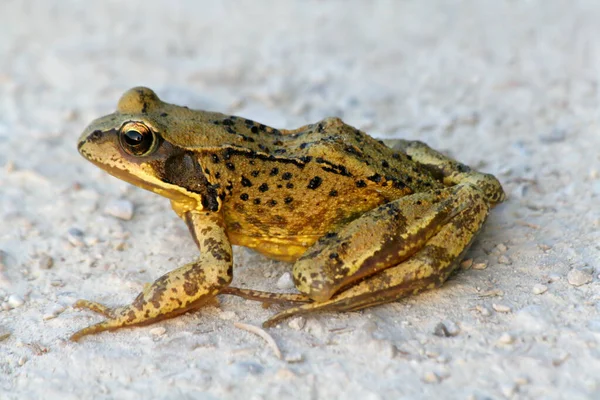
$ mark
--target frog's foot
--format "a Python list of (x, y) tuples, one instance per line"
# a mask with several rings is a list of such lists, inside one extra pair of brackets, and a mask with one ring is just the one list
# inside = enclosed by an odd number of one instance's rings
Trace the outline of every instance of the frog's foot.
[[(310, 313), (317, 311), (351, 311), (389, 302), (441, 285), (454, 269), (486, 218), (489, 208), (481, 192), (469, 183), (433, 193), (409, 196), (396, 201), (397, 208), (384, 205), (355, 220), (338, 232), (335, 240), (321, 241), (314, 245), (319, 254), (323, 253), (326, 259), (334, 260), (328, 264), (311, 252), (312, 248), (299, 261), (310, 259), (318, 263), (311, 265), (303, 263), (294, 265), (294, 278), (300, 290), (317, 301), (286, 310), (265, 321), (264, 326), (271, 326), (283, 319), (294, 315)], [(374, 228), (361, 235), (361, 219), (370, 219), (372, 223), (386, 218), (380, 210), (396, 209), (396, 217), (388, 212), (389, 220), (396, 222), (395, 229), (393, 223), (384, 231)], [(359, 253), (366, 256), (354, 261), (347, 251), (358, 246)], [(302, 277), (312, 275), (312, 281)]]
[(244, 289), (230, 286), (223, 289), (219, 294), (226, 294), (233, 295), (250, 300), (260, 301), (266, 304), (274, 304), (292, 302), (309, 303), (313, 301), (310, 298), (304, 294), (282, 293), (277, 293), (267, 292), (249, 289)]

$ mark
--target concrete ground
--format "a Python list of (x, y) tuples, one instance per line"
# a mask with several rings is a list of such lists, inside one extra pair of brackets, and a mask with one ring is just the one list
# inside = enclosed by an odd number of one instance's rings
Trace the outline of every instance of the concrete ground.
[[(199, 399), (233, 398), (392, 399), (600, 399), (600, 131), (599, 127), (600, 3), (593, 0), (463, 1), (236, 1), (212, 2), (4, 0), (0, 9), (0, 399)], [(458, 273), (443, 288), (387, 305), (351, 313), (325, 313), (287, 321), (267, 331), (282, 353), (280, 360), (266, 340), (233, 324), (258, 325), (283, 307), (264, 308), (258, 303), (225, 296), (202, 310), (150, 326), (91, 336), (76, 344), (66, 340), (73, 331), (100, 320), (99, 316), (70, 307), (80, 297), (115, 305), (129, 302), (146, 283), (197, 255), (192, 239), (165, 199), (112, 178), (80, 157), (75, 147), (80, 132), (94, 118), (113, 111), (120, 93), (137, 84), (152, 87), (169, 102), (244, 116), (277, 127), (292, 128), (333, 115), (380, 138), (418, 138), (468, 164), (499, 176), (509, 197), (506, 203), (494, 209)], [(274, 262), (242, 248), (236, 249), (235, 284), (265, 290), (289, 291), (289, 264)], [(109, 214), (127, 213), (127, 205), (133, 205), (133, 219), (124, 221)]]

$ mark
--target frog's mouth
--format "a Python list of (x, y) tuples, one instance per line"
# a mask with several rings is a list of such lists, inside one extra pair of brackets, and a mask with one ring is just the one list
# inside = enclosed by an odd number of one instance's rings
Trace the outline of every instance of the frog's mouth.
[(201, 207), (202, 202), (199, 194), (191, 192), (182, 187), (162, 181), (156, 174), (152, 166), (148, 163), (144, 162), (136, 163), (127, 161), (127, 156), (122, 153), (118, 145), (109, 140), (105, 141), (99, 140), (97, 136), (91, 140), (85, 139), (80, 140), (78, 144), (78, 149), (82, 156), (92, 163), (113, 176), (143, 189), (156, 193), (173, 201), (182, 204), (187, 208), (194, 209)]

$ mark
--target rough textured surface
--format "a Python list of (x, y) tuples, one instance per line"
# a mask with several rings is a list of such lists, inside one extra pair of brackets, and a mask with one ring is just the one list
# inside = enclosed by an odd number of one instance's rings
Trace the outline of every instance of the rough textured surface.
[[(356, 3), (311, 1), (285, 2), (122, 2), (44, 1), (3, 1), (0, 21), (0, 389), (3, 398), (140, 398), (276, 398), (558, 398), (583, 399), (600, 397), (600, 158), (599, 105), (600, 4), (595, 1), (453, 1), (389, 1)], [(385, 306), (348, 314), (328, 313), (296, 320), (269, 331), (283, 354), (280, 361), (270, 344), (233, 323), (258, 325), (276, 310), (229, 296), (201, 311), (154, 325), (90, 337), (75, 345), (64, 338), (99, 317), (69, 307), (80, 296), (114, 304), (127, 303), (148, 282), (176, 265), (192, 259), (196, 251), (183, 223), (169, 210), (168, 201), (114, 179), (79, 157), (74, 144), (83, 127), (93, 118), (113, 110), (122, 91), (137, 84), (154, 88), (166, 101), (241, 115), (279, 127), (295, 127), (335, 114), (379, 137), (416, 138), (501, 178), (510, 199), (494, 211), (463, 265), (464, 269), (439, 290)], [(242, 249), (236, 249), (235, 284), (273, 291), (288, 267)], [(119, 198), (134, 203), (133, 219), (126, 221), (102, 213), (106, 206)]]

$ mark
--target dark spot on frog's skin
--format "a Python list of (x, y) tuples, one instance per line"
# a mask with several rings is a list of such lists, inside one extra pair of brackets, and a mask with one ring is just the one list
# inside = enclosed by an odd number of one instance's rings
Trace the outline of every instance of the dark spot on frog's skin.
[(305, 142), (301, 144), (300, 144), (299, 148), (301, 149), (305, 149), (309, 144), (310, 143)]
[(339, 257), (338, 253), (330, 253), (329, 256), (330, 259), (335, 259), (339, 258)]
[(234, 124), (232, 120), (230, 119), (225, 119), (222, 121), (223, 125), (229, 126)]
[(398, 180), (393, 180), (393, 187), (398, 189), (402, 189), (406, 187), (406, 185), (402, 182)]
[(307, 187), (308, 189), (312, 189), (312, 190), (316, 189), (320, 186), (322, 182), (322, 178), (318, 177), (320, 176), (316, 176), (312, 178)]
[(270, 149), (263, 145), (264, 144), (259, 144), (258, 147), (263, 151), (268, 154), (270, 153)]
[(240, 199), (243, 201), (247, 201), (249, 197), (247, 193), (244, 193), (240, 195)]
[(301, 159), (300, 160), (305, 163), (311, 162), (312, 158), (311, 156), (303, 156), (299, 158)]
[(241, 182), (242, 186), (245, 187), (250, 187), (252, 186), (252, 182), (249, 179), (242, 175)]
[(323, 133), (324, 131), (324, 127), (322, 123), (319, 123), (317, 127), (317, 131), (320, 133)]
[(383, 177), (379, 174), (374, 174), (374, 175), (367, 177), (367, 179), (376, 183), (377, 183), (381, 182), (382, 178)]
[(336, 190), (332, 190), (329, 192), (329, 196), (334, 197), (338, 196), (338, 191)]
[(207, 167), (204, 171), (206, 175), (210, 175), (210, 171)]
[(356, 182), (356, 187), (361, 188), (363, 188), (367, 186), (364, 180), (360, 180)]
[(286, 204), (290, 204), (289, 203), (293, 202), (293, 198), (291, 197), (287, 197), (284, 199), (284, 203)]
[(261, 203), (261, 199), (259, 198), (255, 198), (253, 201), (254, 204), (256, 205), (260, 205)]
[(333, 238), (337, 236), (337, 233), (335, 232), (329, 232), (323, 236), (326, 238)]
[(461, 173), (466, 173), (471, 171), (471, 168), (468, 166), (461, 163), (460, 162), (457, 166), (457, 170)]
[(164, 112), (162, 114), (161, 112), (161, 117), (168, 117), (168, 113)]
[(285, 149), (277, 149), (273, 151), (275, 152), (273, 153), (278, 154), (284, 154), (288, 151)]
[(257, 177), (258, 176), (260, 172), (257, 170), (255, 170), (251, 172), (251, 176), (253, 177)]
[(226, 130), (228, 133), (233, 134), (237, 134), (237, 132), (230, 127), (227, 127)]
[(400, 158), (400, 155), (398, 153), (394, 153), (393, 155), (392, 153), (392, 158), (393, 158), (397, 160), (401, 159)]
[(229, 170), (234, 171), (235, 169), (235, 167), (233, 163), (229, 162), (228, 163), (227, 161), (226, 166)]
[(223, 157), (225, 160), (229, 160), (233, 154), (235, 150), (228, 148), (223, 151)]
[(382, 145), (386, 145), (385, 144), (382, 140), (378, 140), (377, 142)]
[(269, 200), (267, 204), (272, 207), (276, 206), (277, 205), (277, 201), (273, 199)]
[(258, 134), (259, 132), (258, 128), (256, 126), (252, 126), (250, 129), (251, 132), (255, 134)]
[(260, 185), (258, 189), (259, 189), (259, 191), (264, 193), (265, 192), (269, 190), (269, 188), (267, 184), (268, 183), (264, 183)]
[(266, 126), (264, 124), (260, 124), (259, 127), (260, 130), (264, 132), (266, 130)]
[(254, 123), (255, 122), (249, 119), (245, 119), (244, 123), (247, 125), (253, 125)]
[(221, 175), (220, 176), (220, 172), (216, 172), (215, 174), (215, 178), (218, 179), (220, 179)]
[(416, 203), (417, 205), (421, 205), (422, 203), (421, 199), (420, 201), (419, 199)]
[(286, 185), (286, 188), (291, 189), (295, 188), (294, 187), (294, 184), (290, 182), (289, 181)]
[(389, 163), (385, 160), (383, 160), (381, 164), (382, 164), (382, 167), (387, 168), (389, 167)]
[(293, 176), (292, 173), (288, 172), (286, 172), (282, 174), (281, 178), (284, 180), (290, 180), (292, 177)]
[(213, 154), (212, 155), (212, 159), (214, 163), (219, 163), (220, 161), (220, 160), (218, 156), (219, 155)]

